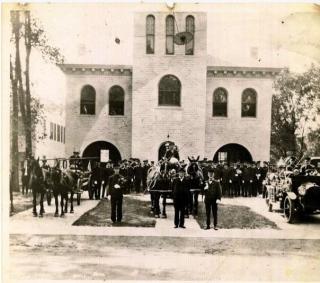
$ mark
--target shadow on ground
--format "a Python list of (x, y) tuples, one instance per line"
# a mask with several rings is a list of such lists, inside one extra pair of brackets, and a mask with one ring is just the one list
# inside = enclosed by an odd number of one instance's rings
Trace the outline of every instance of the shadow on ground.
[(149, 202), (139, 200), (126, 197), (123, 200), (123, 218), (121, 223), (113, 223), (111, 220), (111, 202), (107, 200), (101, 200), (98, 205), (84, 214), (77, 220), (72, 225), (79, 226), (103, 226), (108, 227), (112, 226), (131, 227), (155, 227), (156, 222), (154, 218), (150, 216), (150, 211)]
[[(279, 227), (273, 222), (263, 216), (252, 211), (249, 207), (245, 206), (234, 205), (218, 204), (218, 227), (225, 229), (257, 229), (266, 228), (279, 229)], [(205, 228), (206, 224), (206, 220), (205, 203), (199, 203), (198, 215), (196, 219), (201, 228)], [(212, 216), (211, 221), (212, 223)]]

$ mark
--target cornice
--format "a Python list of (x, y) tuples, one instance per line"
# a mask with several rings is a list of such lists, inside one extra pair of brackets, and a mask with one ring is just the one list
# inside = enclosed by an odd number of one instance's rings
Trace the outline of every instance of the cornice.
[(207, 77), (229, 77), (250, 78), (272, 78), (278, 75), (283, 70), (287, 71), (287, 69), (283, 68), (278, 68), (256, 67), (242, 67), (212, 66), (208, 66), (207, 69)]
[(78, 64), (60, 64), (58, 65), (63, 72), (67, 74), (76, 75), (100, 75), (113, 76), (111, 75), (120, 76), (131, 76), (132, 74), (132, 66), (126, 65), (108, 65)]

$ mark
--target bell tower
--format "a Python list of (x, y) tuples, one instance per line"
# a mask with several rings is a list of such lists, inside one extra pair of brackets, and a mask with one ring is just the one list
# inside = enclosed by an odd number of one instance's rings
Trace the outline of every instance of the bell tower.
[(188, 155), (204, 156), (205, 144), (206, 88), (207, 56), (207, 26), (206, 13), (200, 12), (173, 12), (169, 10), (166, 12), (136, 12), (134, 19), (134, 29), (132, 89), (132, 156), (157, 160), (160, 145), (167, 140), (168, 133), (179, 149), (180, 159), (186, 159)]

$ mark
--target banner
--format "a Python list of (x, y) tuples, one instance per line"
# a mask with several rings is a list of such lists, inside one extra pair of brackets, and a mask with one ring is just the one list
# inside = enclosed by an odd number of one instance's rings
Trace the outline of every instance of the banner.
[(105, 163), (109, 161), (109, 150), (103, 149), (101, 149), (100, 152), (100, 162), (104, 162)]

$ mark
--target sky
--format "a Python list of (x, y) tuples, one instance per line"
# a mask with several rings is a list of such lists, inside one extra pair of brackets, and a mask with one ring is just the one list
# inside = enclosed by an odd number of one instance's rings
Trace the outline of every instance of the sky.
[[(207, 3), (195, 4), (177, 3), (174, 8), (174, 12), (185, 11), (198, 11), (207, 12), (207, 43), (208, 65), (223, 66), (285, 67), (296, 72), (301, 72), (307, 69), (311, 63), (320, 64), (320, 5), (311, 4), (277, 4), (269, 3), (259, 4), (247, 3), (243, 4)], [(26, 7), (31, 10), (32, 15), (40, 20), (51, 45), (59, 47), (65, 58), (65, 63), (76, 64), (117, 64), (132, 65), (133, 57), (133, 16), (136, 11), (162, 11), (171, 13), (165, 3), (155, 4), (144, 4), (76, 3), (63, 3), (39, 4), (29, 3)], [(64, 103), (63, 77), (62, 73), (50, 64), (43, 64), (38, 53), (33, 51), (31, 60), (33, 87), (40, 96), (51, 103)], [(10, 32), (9, 11), (17, 7), (7, 3), (2, 5), (2, 30), (5, 38)], [(61, 81), (58, 82), (42, 75), (50, 72)], [(115, 38), (120, 38), (120, 44), (115, 44)], [(3, 58), (9, 57), (4, 53)]]
[[(241, 4), (207, 3), (195, 4), (177, 3), (174, 8), (174, 12), (185, 11), (207, 11), (207, 38), (208, 64), (240, 66), (288, 67), (294, 71), (303, 71), (313, 62), (320, 62), (320, 5), (311, 4), (272, 4), (257, 4), (249, 3)], [(161, 11), (170, 12), (165, 3), (159, 4), (140, 4), (80, 3), (76, 4), (72, 3), (63, 4), (56, 3), (52, 4), (28, 4), (29, 8), (42, 23), (52, 44), (60, 47), (67, 63), (90, 64), (122, 64), (131, 65), (133, 54), (133, 15), (135, 11)], [(122, 41), (119, 45), (115, 43), (116, 36)]]

